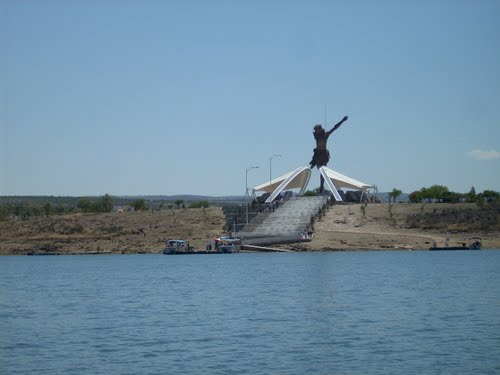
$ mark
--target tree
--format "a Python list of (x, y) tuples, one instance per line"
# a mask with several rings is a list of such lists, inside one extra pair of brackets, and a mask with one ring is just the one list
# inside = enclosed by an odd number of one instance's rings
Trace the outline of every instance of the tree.
[(442, 200), (443, 202), (452, 203), (458, 203), (462, 201), (464, 195), (459, 193), (453, 192), (447, 192), (443, 195)]
[(175, 200), (175, 202), (174, 202), (177, 207), (177, 208), (181, 208), (181, 206), (184, 206), (184, 200), (178, 199), (179, 200)]
[(97, 201), (86, 198), (81, 198), (77, 204), (77, 208), (86, 213), (93, 212), (93, 213), (104, 212), (111, 212), (113, 208), (113, 200), (110, 195), (106, 194), (101, 199)]
[(409, 198), (410, 202), (415, 203), (419, 203), (421, 202), (423, 198), (422, 193), (421, 191), (415, 191), (409, 194)]
[(308, 190), (302, 195), (307, 196), (315, 196), (319, 195), (320, 191), (320, 187), (318, 187), (312, 190)]
[(104, 212), (111, 212), (113, 208), (113, 201), (112, 197), (108, 194), (105, 194), (101, 199), (101, 204), (103, 213)]
[(209, 207), (209, 205), (208, 201), (204, 200), (200, 201), (195, 201), (191, 202), (190, 207), (191, 208), (205, 208)]
[(432, 194), (429, 188), (422, 187), (420, 191), (422, 199), (427, 199), (429, 203), (432, 201)]
[(92, 211), (92, 202), (90, 199), (86, 198), (80, 198), (77, 204), (77, 208), (86, 213)]
[(477, 196), (476, 191), (473, 185), (470, 190), (466, 195), (466, 199), (470, 202), (475, 202), (477, 200)]
[(11, 213), (11, 206), (9, 205), (0, 205), (0, 221), (6, 220), (8, 218)]
[(43, 207), (45, 215), (48, 216), (49, 216), (53, 213), (53, 209), (51, 203), (49, 202), (47, 202)]
[(136, 211), (142, 210), (146, 210), (147, 209), (146, 202), (144, 199), (136, 199), (131, 205), (134, 209)]
[(396, 200), (402, 193), (402, 191), (398, 189), (394, 188), (393, 189), (389, 194), (389, 203), (392, 197), (394, 204)]
[(497, 192), (490, 190), (485, 190), (477, 196), (479, 197), (479, 198), (488, 202), (498, 201), (500, 198), (500, 194)]
[(442, 202), (443, 199), (448, 192), (449, 194), (449, 190), (446, 186), (440, 185), (432, 185), (428, 190), (428, 194), (430, 198), (430, 199), (434, 199), (440, 202)]

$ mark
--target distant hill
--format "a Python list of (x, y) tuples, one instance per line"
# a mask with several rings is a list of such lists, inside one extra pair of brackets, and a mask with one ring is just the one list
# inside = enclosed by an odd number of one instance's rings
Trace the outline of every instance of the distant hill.
[[(125, 204), (133, 201), (137, 199), (143, 199), (148, 202), (157, 202), (154, 206), (161, 204), (161, 202), (174, 202), (179, 199), (186, 202), (199, 201), (207, 201), (214, 205), (218, 205), (229, 202), (235, 203), (245, 201), (245, 197), (241, 195), (230, 195), (217, 197), (208, 195), (184, 194), (178, 194), (176, 195), (112, 195), (113, 201), (117, 204)], [(43, 205), (47, 202), (54, 204), (62, 205), (67, 207), (76, 206), (78, 202), (81, 198), (100, 198), (100, 196), (46, 196), (42, 195), (30, 196), (16, 196), (10, 195), (8, 196), (0, 196), (0, 204), (23, 204), (30, 203)], [(389, 192), (383, 192), (376, 195), (381, 202), (389, 202)], [(409, 195), (403, 193), (396, 199), (396, 203), (405, 203), (409, 202)]]
[[(149, 195), (111, 196), (113, 200), (114, 205), (124, 205), (129, 204), (138, 199), (143, 199), (151, 206), (157, 208), (161, 206), (163, 202), (173, 205), (176, 200), (181, 200), (187, 203), (195, 201), (207, 201), (212, 205), (218, 206), (224, 203), (231, 202), (245, 202), (244, 196), (225, 196), (217, 197), (201, 195), (193, 195), (185, 194), (183, 195)], [(68, 211), (77, 206), (78, 202), (84, 198), (92, 200), (98, 200), (103, 196), (0, 196), (0, 206), (4, 205), (17, 206), (37, 206), (41, 207), (49, 203), (53, 206), (58, 208), (57, 212)]]
[[(134, 199), (141, 198), (146, 200), (159, 201), (173, 201), (177, 200), (192, 201), (206, 200), (210, 202), (233, 201), (244, 201), (246, 197), (242, 196), (223, 196), (219, 197), (198, 195), (174, 195), (170, 196), (164, 195), (154, 195), (152, 196), (139, 196), (121, 197), (119, 198)], [(381, 202), (389, 202), (389, 192), (379, 192), (377, 196)], [(409, 202), (409, 194), (403, 193), (396, 199), (396, 203), (405, 203)]]
[[(177, 195), (140, 195), (112, 196), (113, 200), (117, 203), (139, 199), (156, 202), (166, 201), (173, 202), (177, 200), (190, 201), (208, 201), (212, 203), (229, 202), (243, 202), (246, 198), (243, 196), (213, 196), (186, 194), (179, 194)], [(44, 203), (49, 202), (57, 204), (72, 205), (76, 205), (79, 199), (84, 198), (98, 198), (101, 196), (0, 196), (0, 204)], [(389, 192), (379, 192), (377, 196), (381, 202), (389, 202)], [(409, 195), (404, 193), (397, 198), (396, 202), (409, 202)]]
[(199, 195), (192, 195), (186, 194), (184, 195), (170, 195), (172, 196), (164, 195), (156, 195), (134, 196), (119, 196), (116, 198), (125, 199), (143, 199), (147, 201), (173, 201), (177, 200), (194, 201), (204, 200), (211, 201), (230, 201), (235, 200), (237, 201), (245, 199), (243, 196), (223, 196), (219, 197)]

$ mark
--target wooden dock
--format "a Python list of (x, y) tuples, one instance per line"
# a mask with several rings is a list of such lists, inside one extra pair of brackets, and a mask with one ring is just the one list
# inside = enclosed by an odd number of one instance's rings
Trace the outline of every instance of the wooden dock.
[(292, 250), (283, 249), (267, 247), (254, 245), (246, 245), (242, 244), (241, 246), (241, 250), (246, 250), (260, 252), (295, 252)]

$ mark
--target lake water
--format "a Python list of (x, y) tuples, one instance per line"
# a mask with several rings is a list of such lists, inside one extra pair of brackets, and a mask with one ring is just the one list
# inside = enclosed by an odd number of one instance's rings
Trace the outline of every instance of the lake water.
[(361, 374), (500, 374), (500, 251), (462, 251), (440, 252), (412, 251), (383, 251), (377, 252), (355, 252), (203, 255), (121, 255), (99, 256), (0, 257), (0, 374)]

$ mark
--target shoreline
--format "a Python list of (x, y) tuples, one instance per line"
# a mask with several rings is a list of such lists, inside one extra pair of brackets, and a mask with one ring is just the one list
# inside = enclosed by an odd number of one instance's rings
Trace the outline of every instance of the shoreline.
[[(206, 242), (224, 233), (225, 219), (221, 209), (216, 206), (205, 209), (194, 208), (96, 214), (72, 214), (34, 218), (27, 220), (9, 220), (0, 222), (0, 255), (26, 255), (30, 253), (71, 255), (148, 254), (162, 254), (165, 240), (175, 238), (188, 240), (195, 249), (205, 249)], [(394, 250), (427, 250), (435, 244), (442, 247), (448, 242), (450, 246), (458, 246), (469, 241), (469, 237), (482, 237), (482, 249), (500, 249), (500, 214), (495, 211), (487, 211), (472, 204), (411, 204), (407, 203), (395, 204), (378, 203), (365, 205), (357, 204), (334, 205), (314, 223), (314, 238), (309, 242), (281, 244), (274, 247), (296, 251), (367, 251)], [(495, 225), (492, 230), (477, 230), (487, 225), (481, 222), (481, 215)]]

